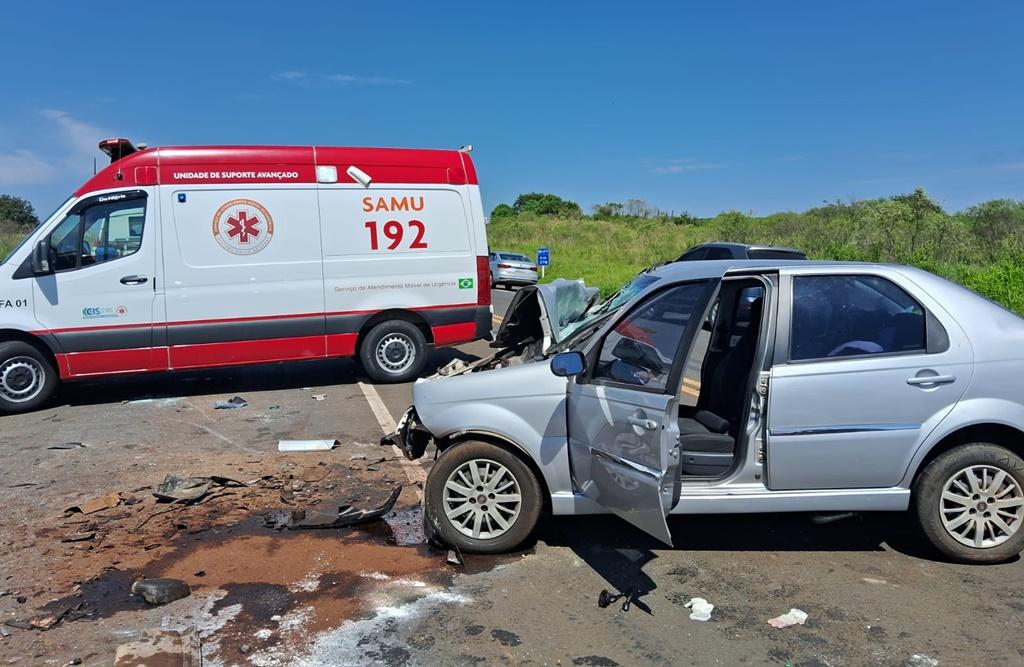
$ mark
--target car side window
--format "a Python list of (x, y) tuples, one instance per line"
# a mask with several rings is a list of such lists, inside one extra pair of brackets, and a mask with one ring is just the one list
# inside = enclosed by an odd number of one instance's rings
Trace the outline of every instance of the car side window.
[(140, 249), (144, 231), (145, 198), (133, 198), (109, 203), (99, 203), (68, 215), (49, 235), (55, 270), (59, 272), (73, 270), (130, 256)]
[(705, 248), (696, 248), (685, 253), (676, 261), (696, 261), (706, 259), (707, 249)]
[(609, 332), (603, 341), (592, 379), (631, 385), (664, 392), (680, 344), (691, 317), (703, 315), (694, 310), (703, 303), (702, 297), (707, 283), (700, 282), (681, 285), (658, 292), (639, 304)]
[(790, 360), (797, 361), (898, 353), (923, 353), (926, 349), (926, 317), (924, 308), (902, 288), (884, 277), (867, 275), (820, 275), (816, 276), (794, 276)]

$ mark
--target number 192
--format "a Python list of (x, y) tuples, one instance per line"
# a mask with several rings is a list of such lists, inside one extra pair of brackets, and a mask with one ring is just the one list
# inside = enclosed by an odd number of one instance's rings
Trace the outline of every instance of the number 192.
[[(425, 225), (421, 220), (411, 219), (404, 225), (396, 220), (390, 220), (384, 223), (381, 229), (387, 243), (386, 250), (396, 250), (402, 243), (405, 235), (406, 225), (410, 230), (415, 230), (415, 236), (407, 248), (412, 249), (425, 249), (429, 245), (424, 241), (425, 231)], [(380, 243), (378, 229), (378, 222), (374, 220), (366, 221), (364, 225), (369, 231), (371, 250), (380, 250)]]

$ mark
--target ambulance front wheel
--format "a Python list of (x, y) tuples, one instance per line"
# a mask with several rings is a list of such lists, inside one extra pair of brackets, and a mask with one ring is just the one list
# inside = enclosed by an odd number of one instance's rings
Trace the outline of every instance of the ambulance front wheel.
[(57, 373), (49, 357), (32, 345), (22, 341), (0, 341), (0, 414), (11, 414), (25, 412), (39, 408), (51, 397), (58, 383)]
[(363, 340), (359, 352), (359, 358), (367, 374), (376, 383), (394, 383), (410, 381), (418, 376), (425, 366), (427, 353), (427, 341), (420, 329), (412, 323), (401, 320), (391, 320), (379, 324), (372, 328)]

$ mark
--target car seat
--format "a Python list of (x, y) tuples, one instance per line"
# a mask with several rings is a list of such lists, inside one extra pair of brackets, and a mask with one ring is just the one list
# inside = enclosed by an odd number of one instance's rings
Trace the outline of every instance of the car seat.
[(701, 393), (708, 397), (703, 406), (690, 417), (681, 417), (679, 422), (682, 473), (688, 475), (717, 476), (725, 473), (732, 467), (741, 418), (745, 413), (744, 406), (747, 399), (747, 387), (759, 337), (763, 300), (759, 298), (751, 302), (749, 323), (735, 345), (722, 356), (712, 373), (709, 385)]

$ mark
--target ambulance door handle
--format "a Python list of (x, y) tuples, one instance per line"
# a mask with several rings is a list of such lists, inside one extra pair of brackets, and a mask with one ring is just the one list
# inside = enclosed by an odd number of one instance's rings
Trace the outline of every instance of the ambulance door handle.
[(120, 278), (120, 282), (125, 285), (138, 285), (146, 283), (149, 279), (147, 277), (135, 275), (131, 275)]

